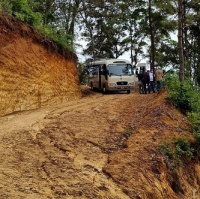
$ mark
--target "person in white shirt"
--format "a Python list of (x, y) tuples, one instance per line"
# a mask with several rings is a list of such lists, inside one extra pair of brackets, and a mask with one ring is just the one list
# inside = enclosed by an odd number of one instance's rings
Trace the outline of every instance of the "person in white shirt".
[(153, 69), (151, 69), (149, 73), (150, 85), (150, 91), (154, 91), (152, 92), (155, 93), (155, 88), (154, 84), (155, 72), (154, 74)]

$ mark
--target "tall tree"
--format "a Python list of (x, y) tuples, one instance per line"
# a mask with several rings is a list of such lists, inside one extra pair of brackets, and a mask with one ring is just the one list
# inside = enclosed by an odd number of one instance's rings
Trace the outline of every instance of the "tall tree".
[(151, 51), (150, 58), (150, 68), (154, 70), (155, 66), (155, 49), (156, 51), (155, 46), (155, 40), (154, 27), (156, 26), (153, 26), (153, 20), (152, 11), (153, 13), (152, 8), (152, 0), (149, 0), (148, 10), (149, 18), (149, 26), (150, 36), (151, 48), (150, 53)]
[[(149, 31), (150, 43), (150, 47), (149, 52), (150, 56), (149, 57), (150, 62), (150, 66), (153, 70), (155, 66), (156, 63), (160, 66), (163, 66), (162, 65), (159, 54), (160, 53), (160, 49), (161, 47), (164, 51), (164, 48), (162, 48), (161, 43), (166, 40), (169, 40), (171, 36), (170, 37), (170, 33), (174, 31), (176, 23), (175, 22), (172, 18), (174, 18), (171, 16), (175, 15), (173, 4), (172, 0), (167, 1), (163, 0), (158, 1), (156, 0), (148, 0), (148, 5), (147, 3), (148, 11), (146, 18), (147, 17), (149, 24), (147, 28), (147, 31)], [(163, 51), (164, 54), (166, 54), (167, 53)]]
[(100, 1), (96, 2), (87, 0), (82, 3), (83, 10), (80, 14), (82, 22), (85, 24), (85, 32), (84, 36), (88, 36), (89, 41), (86, 49), (84, 54), (92, 54), (93, 59), (105, 57), (117, 57), (123, 53), (126, 49), (126, 44), (121, 40), (124, 36), (124, 30), (123, 25), (121, 22), (121, 16), (122, 14), (116, 1), (111, 0), (107, 1)]
[(178, 0), (178, 50), (179, 58), (180, 70), (179, 75), (179, 79), (182, 83), (184, 80), (184, 64), (183, 47), (183, 9), (182, 4), (183, 6), (183, 2), (182, 0)]
[(56, 21), (55, 23), (58, 29), (62, 30), (66, 30), (65, 31), (67, 35), (71, 35), (71, 45), (73, 46), (75, 35), (75, 28), (78, 16), (81, 0), (65, 0), (67, 1), (60, 0), (56, 0), (55, 5), (56, 3), (56, 10), (54, 14)]
[(185, 25), (188, 29), (188, 33), (187, 42), (188, 43), (186, 51), (188, 52), (188, 64), (190, 67), (190, 71), (194, 71), (194, 76), (192, 72), (190, 72), (191, 76), (196, 80), (196, 84), (199, 85), (200, 85), (200, 7), (199, 0), (192, 0), (190, 1), (185, 1), (183, 2), (185, 6), (187, 11), (186, 13), (185, 22), (184, 20)]
[[(144, 58), (145, 54), (144, 49), (148, 44), (145, 38), (147, 37), (148, 33), (146, 30), (148, 26), (145, 16), (146, 16), (146, 2), (144, 1), (139, 1), (135, 0), (129, 1), (130, 0), (125, 0), (120, 6), (122, 7), (123, 13), (123, 19), (124, 25), (126, 28), (126, 36), (125, 41), (127, 42), (130, 53), (131, 62), (135, 67), (140, 60), (140, 59)], [(128, 5), (128, 10), (127, 8)]]
[(55, 7), (54, 0), (28, 0), (28, 4), (32, 11), (36, 13), (40, 13), (42, 16), (42, 21), (41, 19), (42, 26), (48, 26), (48, 25), (52, 24), (53, 20), (54, 22), (55, 20), (53, 13), (54, 13), (56, 8)]

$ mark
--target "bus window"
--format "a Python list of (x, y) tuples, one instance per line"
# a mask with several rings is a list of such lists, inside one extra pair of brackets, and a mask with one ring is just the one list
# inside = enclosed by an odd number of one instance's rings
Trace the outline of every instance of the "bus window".
[(108, 70), (109, 76), (119, 76), (126, 75), (124, 76), (129, 75), (133, 75), (133, 73), (132, 66), (129, 64), (115, 64), (117, 65), (112, 64), (110, 65), (108, 65)]
[(88, 68), (89, 73), (89, 77), (97, 76), (98, 74), (98, 68), (94, 66), (92, 66)]

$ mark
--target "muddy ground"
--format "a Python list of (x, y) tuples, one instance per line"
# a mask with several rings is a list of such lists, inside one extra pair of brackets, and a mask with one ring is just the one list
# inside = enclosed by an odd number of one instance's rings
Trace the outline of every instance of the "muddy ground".
[(144, 198), (150, 199), (163, 198), (188, 198), (195, 189), (195, 186), (191, 188), (183, 178), (182, 180), (185, 184), (185, 191), (183, 197), (183, 193), (176, 193), (168, 180), (163, 156), (160, 152), (159, 147), (163, 142), (177, 136), (185, 136), (190, 137), (188, 130), (188, 124), (185, 117), (167, 101), (165, 91), (159, 94), (155, 93), (141, 95), (134, 91), (129, 94), (123, 93), (115, 93), (103, 95), (101, 92), (91, 92), (88, 87), (82, 87), (83, 96), (80, 100), (69, 101), (65, 103), (35, 110), (15, 113), (0, 118), (0, 199), (19, 199), (23, 198), (32, 199), (53, 199), (57, 198), (82, 199), (127, 199), (131, 198), (135, 199)]

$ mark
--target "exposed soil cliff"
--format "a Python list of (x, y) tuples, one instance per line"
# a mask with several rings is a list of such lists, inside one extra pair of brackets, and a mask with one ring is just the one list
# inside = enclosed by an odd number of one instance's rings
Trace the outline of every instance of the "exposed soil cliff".
[(80, 87), (79, 85), (76, 65), (77, 61), (76, 55), (68, 51), (63, 51), (49, 40), (41, 35), (34, 29), (10, 16), (0, 16), (0, 116), (6, 114), (18, 111), (34, 109), (43, 106), (51, 105), (55, 103), (63, 102), (72, 99), (76, 99), (81, 97)]

